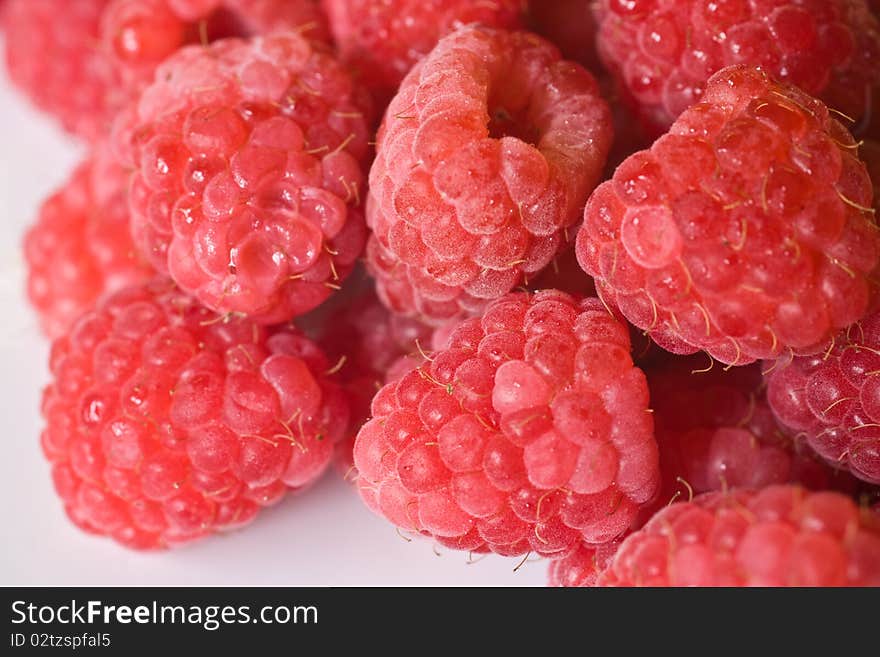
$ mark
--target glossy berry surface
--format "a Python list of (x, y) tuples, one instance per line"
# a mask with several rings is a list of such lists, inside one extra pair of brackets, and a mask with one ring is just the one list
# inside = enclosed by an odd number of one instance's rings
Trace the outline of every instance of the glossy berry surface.
[(711, 75), (725, 67), (739, 64), (763, 66), (770, 74), (821, 99), (829, 106), (858, 120), (865, 113), (870, 86), (880, 83), (880, 27), (863, 0), (640, 0), (601, 0), (598, 5), (600, 55), (642, 117), (656, 128), (664, 131), (687, 107), (699, 100)]
[(246, 524), (264, 507), (278, 502), (288, 490), (303, 488), (316, 480), (331, 461), (334, 442), (341, 438), (348, 420), (344, 394), (324, 375), (330, 365), (317, 346), (292, 328), (267, 329), (247, 320), (224, 320), (200, 306), (164, 278), (115, 293), (77, 321), (69, 333), (53, 343), (50, 365), (52, 381), (44, 392), (42, 410), (46, 423), (42, 436), (42, 448), (52, 467), (52, 480), (69, 516), (80, 527), (138, 549), (164, 548)]
[(791, 87), (774, 82), (759, 69), (733, 66), (713, 76), (700, 103), (685, 112), (665, 135), (648, 150), (631, 155), (591, 196), (577, 240), (577, 255), (583, 269), (595, 277), (600, 295), (665, 349), (682, 354), (704, 350), (723, 363), (740, 365), (793, 350), (803, 353), (817, 352), (835, 332), (857, 320), (867, 311), (880, 240), (872, 214), (872, 185), (851, 136), (821, 103)]
[(441, 38), (468, 24), (478, 23), (490, 27), (514, 29), (522, 26), (522, 0), (495, 0), (488, 2), (469, 0), (321, 0), (342, 58), (354, 68), (379, 101), (387, 101), (394, 95), (405, 76), (418, 61), (430, 52)]
[(428, 362), (379, 391), (372, 403), (373, 418), (359, 431), (354, 451), (359, 490), (368, 507), (402, 529), (433, 537), (444, 546), (464, 550), (519, 555), (532, 551), (544, 555), (566, 555), (582, 542), (601, 544), (616, 538), (630, 525), (640, 506), (655, 495), (660, 476), (644, 374), (631, 363), (627, 329), (608, 314), (597, 299), (578, 300), (554, 290), (534, 294), (513, 293), (490, 303), (482, 317), (462, 321), (450, 332), (444, 347), (429, 355)]
[(880, 582), (880, 525), (870, 512), (860, 510), (849, 497), (833, 492), (811, 493), (797, 486), (772, 486), (756, 491), (739, 490), (728, 493), (708, 493), (689, 502), (673, 504), (656, 515), (644, 528), (625, 539), (608, 567), (598, 578), (599, 586), (877, 586)]
[(28, 268), (27, 289), (29, 299), (38, 313), (43, 332), (51, 338), (59, 337), (102, 295), (133, 283), (146, 280), (153, 272), (135, 248), (130, 235), (127, 199), (127, 175), (116, 163), (106, 147), (99, 146), (73, 173), (64, 185), (42, 203), (35, 222), (25, 235), (23, 247)]
[(243, 313), (265, 324), (284, 321), (314, 308), (336, 290), (360, 255), (366, 238), (359, 201), (363, 198), (368, 150), (369, 102), (342, 66), (326, 51), (291, 32), (248, 40), (226, 39), (204, 47), (183, 48), (159, 67), (156, 80), (144, 93), (134, 111), (122, 115), (116, 126), (116, 141), (126, 162), (135, 168), (130, 195), (133, 234), (137, 245), (160, 272), (168, 272), (179, 285), (216, 313)]
[(410, 72), (390, 106), (378, 135), (376, 159), (370, 172), (367, 220), (373, 231), (367, 250), (368, 265), (377, 282), (380, 297), (391, 310), (437, 324), (463, 313), (474, 313), (546, 267), (563, 246), (603, 168), (611, 138), (610, 112), (592, 76), (576, 64), (561, 60), (556, 48), (532, 34), (467, 27), (447, 37)]
[(765, 366), (769, 402), (776, 416), (782, 424), (800, 435), (822, 458), (838, 467), (847, 467), (856, 477), (874, 484), (880, 484), (880, 372), (880, 314), (874, 313), (853, 325), (835, 337), (825, 353), (807, 357), (784, 357)]

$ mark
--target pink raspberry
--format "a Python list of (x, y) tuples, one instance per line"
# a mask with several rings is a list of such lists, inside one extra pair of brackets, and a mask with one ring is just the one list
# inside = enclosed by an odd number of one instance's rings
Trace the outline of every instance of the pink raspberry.
[(578, 65), (563, 61), (554, 47), (532, 34), (467, 27), (445, 38), (410, 72), (390, 106), (378, 135), (377, 156), (370, 173), (370, 196), (367, 203), (367, 222), (374, 232), (367, 249), (368, 264), (377, 281), (380, 298), (393, 312), (417, 316), (436, 325), (463, 312), (474, 314), (547, 266), (563, 245), (602, 169), (611, 139), (610, 114), (593, 78)]
[(602, 0), (598, 3), (600, 56), (644, 119), (662, 132), (688, 107), (701, 99), (708, 79), (723, 67), (740, 64), (760, 65), (770, 74), (822, 99), (827, 105), (858, 119), (866, 106), (866, 95), (871, 85), (880, 83), (880, 27), (863, 0), (740, 0), (721, 2), (710, 0)]
[(99, 40), (100, 16), (111, 0), (7, 0), (3, 13), (6, 66), (11, 80), (38, 108), (55, 116), (66, 130), (92, 141), (107, 132), (113, 115), (129, 98), (121, 82), (118, 72), (104, 52), (94, 46)]
[[(808, 447), (782, 433), (776, 424), (763, 393), (760, 367), (755, 365), (724, 371), (719, 366), (703, 372), (706, 361), (704, 357), (664, 358), (645, 367), (650, 390), (656, 437), (660, 452), (661, 488), (653, 503), (642, 508), (631, 529), (637, 530), (654, 515), (672, 502), (692, 499), (695, 494), (739, 488), (761, 488), (775, 484), (796, 483), (812, 490), (834, 489), (849, 494), (857, 493), (856, 480), (821, 463)], [(620, 543), (616, 541), (602, 546), (584, 545), (567, 557), (551, 561), (548, 573), (551, 586), (594, 586), (598, 575), (612, 558)]]
[(314, 308), (336, 290), (362, 252), (365, 236), (360, 200), (364, 196), (365, 170), (369, 153), (369, 102), (340, 64), (330, 55), (295, 34), (289, 33), (247, 40), (226, 39), (204, 47), (185, 47), (159, 67), (155, 82), (144, 93), (135, 110), (119, 118), (117, 140), (127, 162), (136, 168), (130, 195), (134, 241), (160, 272), (169, 272), (179, 286), (217, 313), (243, 313), (262, 323), (281, 322)]
[(316, 345), (289, 327), (267, 329), (245, 319), (225, 319), (207, 311), (163, 278), (114, 293), (77, 321), (69, 333), (54, 343), (50, 363), (53, 380), (44, 392), (42, 448), (51, 465), (54, 485), (71, 519), (85, 530), (110, 537), (129, 547), (141, 549), (168, 547), (213, 533), (246, 525), (262, 507), (277, 503), (287, 491), (300, 489), (316, 481), (331, 460), (334, 442), (341, 438), (347, 423), (347, 408), (343, 393), (325, 374), (330, 365)]
[(373, 418), (359, 431), (353, 456), (359, 472), (358, 487), (367, 507), (402, 528), (432, 537), (449, 548), (516, 556), (531, 551), (544, 555), (565, 555), (582, 542), (601, 544), (616, 538), (630, 525), (640, 506), (653, 497), (660, 479), (645, 377), (630, 361), (628, 330), (608, 314), (598, 299), (577, 300), (556, 290), (534, 293), (512, 293), (490, 303), (482, 317), (463, 320), (450, 333), (445, 347), (429, 356), (429, 362), (382, 389), (372, 402)]
[(336, 377), (348, 395), (351, 409), (349, 428), (345, 439), (337, 445), (335, 461), (338, 469), (347, 480), (354, 481), (357, 477), (353, 461), (353, 446), (358, 431), (369, 418), (372, 399), (385, 384), (395, 380), (420, 363), (412, 361), (421, 351), (429, 352), (431, 343), (431, 330), (415, 320), (392, 314), (383, 306), (377, 297), (371, 280), (365, 280), (353, 297), (345, 288), (328, 303), (335, 306), (321, 321), (317, 331), (319, 344), (336, 368)]
[(131, 241), (127, 203), (127, 176), (104, 146), (98, 146), (86, 161), (79, 166), (66, 183), (42, 204), (35, 224), (29, 228), (24, 240), (24, 252), (28, 267), (27, 291), (31, 302), (39, 314), (43, 332), (51, 338), (58, 337), (102, 295), (150, 277), (152, 270), (140, 257)]
[(772, 486), (758, 491), (739, 490), (728, 493), (710, 493), (697, 497), (691, 502), (674, 504), (661, 511), (641, 530), (625, 539), (606, 570), (598, 576), (599, 586), (880, 586), (880, 524), (877, 517), (861, 511), (848, 497), (832, 492), (809, 492), (797, 486)]
[(403, 79), (416, 63), (431, 51), (441, 38), (467, 24), (479, 23), (489, 27), (516, 29), (522, 25), (522, 0), (494, 0), (487, 2), (468, 0), (321, 0), (342, 58), (354, 67), (380, 103), (386, 103), (394, 95)]
[(609, 564), (620, 544), (616, 541), (608, 544), (597, 546), (581, 545), (570, 554), (564, 557), (550, 561), (548, 567), (548, 587), (595, 587), (599, 575)]
[(688, 499), (695, 494), (732, 488), (762, 488), (774, 484), (797, 483), (814, 491), (832, 487), (855, 491), (855, 482), (850, 477), (824, 465), (802, 441), (785, 435), (777, 425), (763, 391), (761, 369), (757, 364), (725, 371), (717, 366), (706, 372), (706, 356), (670, 359), (664, 366), (645, 368), (649, 385), (663, 480), (657, 506), (664, 506), (676, 498)]
[(798, 432), (817, 453), (832, 465), (848, 468), (856, 477), (874, 484), (880, 483), (880, 376), (880, 313), (875, 312), (836, 336), (825, 353), (813, 356), (785, 357), (765, 367), (769, 403), (779, 421), (793, 432)]
[(791, 87), (773, 82), (759, 69), (732, 66), (712, 77), (701, 102), (683, 114), (667, 134), (651, 147), (628, 158), (591, 196), (576, 243), (580, 265), (595, 278), (601, 296), (667, 350), (684, 354), (703, 349), (723, 363), (742, 365), (789, 351), (814, 354), (835, 333), (866, 313), (880, 242), (872, 214), (872, 185), (850, 134), (831, 116), (823, 104)]
[(103, 14), (101, 28), (102, 46), (128, 79), (150, 83), (157, 65), (184, 45), (199, 43), (206, 44), (223, 38), (236, 37), (243, 38), (283, 31), (294, 31), (313, 41), (328, 42), (330, 37), (326, 23), (316, 0), (112, 0)]
[(157, 65), (184, 44), (206, 42), (229, 36), (245, 37), (280, 30), (295, 30), (317, 41), (327, 41), (329, 36), (322, 14), (314, 0), (9, 0), (5, 9), (7, 66), (12, 80), (42, 109), (57, 117), (65, 129), (93, 142), (107, 133), (116, 114), (151, 81)]

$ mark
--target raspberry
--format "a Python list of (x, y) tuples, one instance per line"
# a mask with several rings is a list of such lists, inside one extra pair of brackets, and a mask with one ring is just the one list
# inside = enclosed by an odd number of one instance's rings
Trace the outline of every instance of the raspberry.
[(619, 546), (618, 541), (604, 545), (598, 546), (581, 545), (570, 554), (562, 558), (550, 560), (548, 568), (548, 587), (594, 587), (599, 575), (609, 564)]
[(348, 395), (351, 409), (349, 430), (346, 439), (337, 445), (335, 461), (338, 469), (347, 480), (355, 480), (356, 474), (353, 468), (353, 448), (356, 435), (369, 417), (372, 399), (382, 386), (397, 379), (418, 363), (411, 363), (412, 356), (431, 347), (431, 330), (414, 320), (391, 314), (381, 303), (375, 293), (372, 281), (365, 281), (367, 290), (355, 294), (354, 298), (345, 298), (346, 288), (328, 302), (337, 305), (323, 320), (318, 331), (318, 342), (328, 357), (338, 368), (337, 378)]
[(6, 35), (7, 66), (12, 79), (42, 109), (58, 117), (64, 128), (92, 142), (107, 133), (115, 115), (151, 81), (157, 65), (184, 44), (206, 42), (229, 36), (244, 37), (284, 29), (297, 31), (317, 41), (328, 41), (329, 34), (319, 8), (313, 0), (10, 0), (3, 19), (9, 23)]
[(391, 104), (378, 135), (377, 156), (370, 173), (370, 194), (367, 204), (367, 220), (374, 233), (368, 245), (367, 258), (383, 302), (395, 313), (413, 315), (436, 325), (463, 312), (473, 314), (544, 268), (564, 245), (568, 229), (578, 221), (581, 208), (600, 175), (611, 140), (610, 112), (591, 76), (578, 65), (561, 60), (555, 47), (533, 35), (469, 27), (444, 38), (409, 74)]
[(339, 287), (363, 249), (365, 231), (360, 207), (368, 152), (369, 102), (335, 58), (293, 33), (244, 40), (226, 39), (205, 47), (185, 47), (159, 67), (155, 83), (145, 91), (135, 111), (123, 115), (117, 125), (117, 140), (126, 161), (136, 168), (130, 196), (134, 241), (160, 272), (168, 272), (182, 288), (219, 313), (243, 313), (264, 324), (283, 321), (314, 308)]
[(7, 0), (4, 10), (4, 32), (7, 70), (13, 83), (28, 95), (36, 106), (56, 117), (64, 129), (92, 141), (107, 131), (114, 112), (129, 99), (115, 67), (102, 51), (94, 46), (98, 42), (101, 13), (111, 0)]
[(614, 539), (630, 525), (640, 505), (652, 499), (660, 479), (645, 377), (631, 362), (627, 329), (608, 314), (598, 299), (577, 300), (556, 290), (534, 293), (512, 293), (490, 303), (482, 317), (463, 320), (450, 332), (446, 345), (429, 357), (429, 362), (382, 389), (372, 402), (373, 418), (359, 431), (353, 456), (359, 472), (358, 487), (367, 507), (400, 527), (429, 536), (448, 547), (477, 552), (491, 551), (510, 556), (533, 551), (543, 555), (565, 555), (582, 542), (601, 544)]
[(855, 489), (849, 477), (824, 465), (803, 442), (786, 436), (777, 425), (762, 389), (761, 369), (757, 364), (725, 371), (716, 367), (705, 373), (705, 356), (701, 360), (691, 357), (671, 360), (663, 367), (646, 368), (655, 423), (655, 433), (659, 447), (663, 485), (658, 500), (658, 505), (665, 505), (677, 497), (733, 488), (762, 488), (774, 484), (797, 483), (815, 491), (835, 487)]
[(872, 187), (851, 135), (830, 116), (824, 105), (789, 86), (773, 82), (757, 68), (730, 67), (712, 77), (702, 101), (681, 116), (668, 133), (647, 150), (631, 156), (591, 196), (577, 240), (577, 257), (584, 270), (594, 276), (601, 296), (667, 350), (684, 354), (703, 349), (721, 362), (740, 365), (781, 354), (790, 349), (809, 354), (819, 350), (836, 331), (859, 319), (868, 309), (870, 277), (878, 262), (878, 231), (871, 215)]
[(853, 501), (841, 494), (830, 492), (811, 493), (797, 486), (773, 486), (757, 491), (740, 490), (729, 493), (708, 493), (689, 502), (675, 504), (658, 513), (644, 528), (624, 540), (609, 567), (598, 576), (599, 586), (880, 586), (880, 523), (867, 512), (862, 513)]
[(101, 29), (102, 45), (124, 73), (147, 83), (151, 80), (157, 65), (185, 44), (206, 43), (229, 37), (248, 37), (281, 31), (295, 31), (311, 40), (327, 42), (330, 38), (328, 28), (318, 5), (314, 0), (112, 0), (103, 15)]
[(880, 83), (880, 27), (863, 0), (775, 0), (771, 3), (755, 0), (716, 1), (712, 0), (601, 0), (599, 7), (599, 54), (646, 121), (662, 132), (689, 106), (699, 100), (711, 75), (731, 64), (761, 65), (768, 73), (798, 87), (848, 115), (858, 119), (866, 106), (866, 94), (870, 85)]
[(491, 27), (515, 29), (521, 26), (522, 0), (494, 0), (490, 2), (476, 2), (472, 0), (321, 0), (342, 58), (354, 67), (380, 103), (391, 98), (406, 75), (418, 61), (430, 52), (441, 38), (467, 24), (478, 23)]
[[(704, 371), (706, 357), (666, 358), (645, 368), (651, 396), (656, 438), (660, 452), (661, 488), (653, 503), (643, 507), (631, 528), (638, 529), (654, 515), (673, 501), (692, 498), (694, 494), (738, 488), (761, 488), (775, 484), (796, 483), (812, 490), (834, 489), (853, 495), (858, 489), (854, 479), (821, 463), (809, 448), (783, 434), (777, 425), (761, 388), (761, 371), (757, 364), (725, 371), (717, 367)], [(620, 543), (616, 541), (602, 546), (584, 545), (567, 557), (550, 562), (549, 575), (550, 586), (594, 586), (599, 573), (611, 560)]]
[(880, 484), (880, 379), (880, 313), (875, 312), (836, 336), (825, 353), (814, 356), (784, 357), (767, 367), (765, 376), (767, 381), (769, 403), (779, 421), (793, 432), (801, 432), (810, 446), (828, 462), (838, 467), (847, 467), (856, 477), (874, 484)]
[(529, 24), (534, 31), (552, 42), (559, 47), (565, 58), (577, 62), (594, 71), (599, 69), (599, 62), (596, 47), (597, 23), (594, 17), (590, 0), (531, 0), (528, 5)]
[(69, 516), (80, 527), (138, 549), (167, 547), (249, 523), (260, 508), (278, 502), (288, 489), (300, 489), (315, 481), (331, 460), (334, 442), (341, 437), (347, 422), (347, 407), (341, 390), (324, 375), (329, 365), (317, 346), (289, 327), (267, 329), (242, 318), (222, 321), (163, 278), (114, 293), (75, 323), (71, 331), (53, 344), (50, 365), (54, 380), (45, 390), (42, 409), (47, 424), (42, 436), (43, 451), (52, 465), (52, 478)]
[(36, 222), (27, 232), (24, 242), (24, 252), (28, 267), (28, 296), (39, 315), (43, 332), (51, 338), (58, 337), (103, 294), (146, 279), (151, 275), (151, 268), (138, 256), (130, 236), (126, 192), (126, 176), (105, 147), (99, 146), (85, 162), (80, 165), (65, 184), (42, 204)]

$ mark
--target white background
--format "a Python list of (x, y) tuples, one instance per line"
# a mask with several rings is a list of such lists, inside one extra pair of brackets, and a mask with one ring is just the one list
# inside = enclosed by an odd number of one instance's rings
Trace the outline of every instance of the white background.
[(420, 539), (407, 543), (391, 525), (367, 512), (352, 488), (332, 471), (313, 489), (262, 513), (252, 525), (237, 533), (209, 538), (172, 552), (132, 553), (105, 539), (83, 535), (68, 522), (56, 498), (39, 447), (40, 418), (38, 408), (41, 388), (47, 380), (47, 346), (24, 297), (24, 267), (20, 246), (24, 228), (33, 220), (41, 200), (64, 181), (82, 154), (82, 148), (61, 133), (50, 120), (31, 108), (0, 73), (0, 318), (0, 486), (0, 585), (249, 585), (460, 585), (529, 586), (545, 584), (546, 564), (532, 561), (513, 572), (520, 560), (489, 556), (468, 564), (468, 554), (439, 549), (438, 557), (431, 543)]

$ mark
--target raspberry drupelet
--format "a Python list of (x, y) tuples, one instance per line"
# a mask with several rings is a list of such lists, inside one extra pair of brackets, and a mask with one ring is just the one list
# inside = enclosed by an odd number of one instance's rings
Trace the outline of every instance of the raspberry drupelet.
[(383, 388), (372, 401), (373, 418), (359, 431), (353, 458), (359, 473), (357, 484), (366, 506), (402, 529), (426, 535), (449, 548), (514, 556), (530, 552), (563, 556), (582, 542), (601, 544), (615, 539), (629, 527), (640, 506), (654, 497), (660, 478), (645, 377), (630, 359), (628, 331), (594, 298), (579, 301), (557, 290), (534, 293), (512, 293), (490, 303), (482, 317), (463, 320), (449, 333), (445, 346), (428, 356), (428, 362)]
[(178, 285), (217, 313), (244, 313), (260, 323), (277, 323), (309, 311), (328, 297), (340, 284), (364, 249), (365, 229), (360, 203), (364, 195), (369, 135), (369, 103), (366, 94), (331, 55), (295, 34), (287, 33), (245, 40), (228, 39), (203, 47), (184, 48), (160, 66), (154, 83), (144, 93), (136, 107), (117, 121), (116, 139), (124, 160), (135, 168), (130, 196), (134, 241), (160, 272), (168, 272)]
[(495, 0), (488, 2), (469, 0), (321, 0), (342, 59), (355, 68), (360, 77), (373, 93), (378, 103), (386, 104), (395, 93), (406, 75), (417, 62), (431, 51), (441, 38), (465, 25), (476, 23), (491, 27), (513, 30), (522, 26), (523, 0)]
[(36, 221), (26, 233), (23, 246), (28, 269), (27, 286), (28, 297), (38, 313), (43, 332), (52, 339), (59, 336), (102, 295), (131, 284), (148, 279), (152, 274), (152, 270), (135, 248), (130, 235), (127, 199), (127, 176), (105, 146), (98, 146), (88, 158), (76, 169), (67, 182), (41, 205)]
[(145, 284), (129, 287), (110, 296), (76, 322), (70, 332), (53, 343), (50, 365), (53, 380), (44, 392), (42, 410), (46, 423), (42, 436), (42, 449), (52, 465), (53, 482), (70, 518), (84, 530), (111, 537), (129, 548), (146, 549), (169, 547), (216, 532), (246, 525), (262, 507), (277, 503), (287, 491), (300, 489), (315, 481), (331, 461), (334, 443), (341, 438), (348, 422), (345, 395), (325, 374), (330, 365), (317, 346), (291, 327), (266, 328), (244, 319), (223, 320), (182, 293), (168, 279), (156, 279)]
[(410, 72), (391, 104), (378, 135), (377, 155), (371, 171), (367, 218), (372, 233), (366, 253), (371, 273), (376, 277), (380, 297), (391, 310), (437, 324), (463, 313), (474, 314), (545, 268), (562, 248), (603, 168), (612, 135), (610, 112), (591, 75), (578, 65), (561, 59), (555, 47), (532, 34), (468, 27), (442, 39), (436, 48)]
[(3, 13), (6, 23), (6, 61), (11, 78), (40, 108), (57, 117), (65, 129), (89, 141), (94, 141), (106, 135), (116, 114), (136, 97), (151, 80), (159, 63), (185, 44), (204, 43), (231, 36), (246, 37), (281, 30), (295, 31), (317, 41), (329, 41), (329, 34), (323, 16), (315, 0), (10, 0)]
[(839, 330), (862, 317), (868, 309), (880, 238), (873, 216), (871, 183), (851, 135), (831, 116), (824, 105), (792, 87), (774, 82), (760, 69), (739, 66), (722, 70), (711, 79), (701, 102), (684, 113), (665, 136), (651, 147), (628, 158), (591, 196), (575, 246), (582, 268), (595, 278), (600, 296), (663, 347), (679, 355), (703, 350), (723, 363), (741, 365), (787, 352), (815, 353)]
[(597, 4), (599, 54), (643, 119), (662, 133), (686, 108), (699, 100), (711, 75), (725, 67), (738, 64), (759, 65), (773, 75), (824, 101), (827, 105), (858, 120), (865, 110), (870, 86), (880, 83), (880, 26), (863, 0), (740, 0), (721, 2), (709, 0), (602, 0)]
[(778, 420), (791, 431), (799, 434), (825, 460), (838, 467), (847, 467), (856, 477), (873, 484), (880, 484), (880, 375), (880, 313), (875, 312), (838, 334), (825, 352), (814, 356), (784, 357), (775, 362), (765, 364), (765, 376), (768, 387), (768, 400)]
[(809, 492), (797, 486), (772, 486), (758, 491), (739, 490), (728, 493), (707, 493), (690, 502), (673, 504), (660, 512), (642, 529), (625, 539), (608, 566), (598, 577), (598, 586), (766, 586), (779, 587), (808, 586), (880, 586), (880, 522), (868, 509), (860, 509), (850, 498), (835, 492)]

